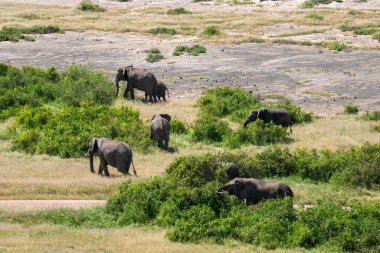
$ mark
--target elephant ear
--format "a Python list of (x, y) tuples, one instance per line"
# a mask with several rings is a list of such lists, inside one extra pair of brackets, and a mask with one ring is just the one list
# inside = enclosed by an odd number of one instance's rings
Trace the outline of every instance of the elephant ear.
[(169, 123), (171, 119), (171, 116), (167, 114), (160, 114), (161, 117), (166, 119), (166, 121), (167, 119)]
[(91, 148), (90, 150), (92, 153), (97, 152), (98, 148), (98, 146), (97, 139), (95, 138), (93, 138), (91, 142)]
[(245, 181), (239, 179), (235, 179), (235, 183), (237, 191), (239, 192), (243, 190), (244, 190), (246, 183)]

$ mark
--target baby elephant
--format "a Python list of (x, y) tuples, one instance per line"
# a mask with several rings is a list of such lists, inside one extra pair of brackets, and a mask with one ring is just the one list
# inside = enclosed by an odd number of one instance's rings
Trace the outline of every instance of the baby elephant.
[(127, 143), (120, 141), (116, 141), (105, 138), (92, 138), (89, 144), (89, 149), (88, 153), (90, 161), (90, 168), (91, 172), (95, 173), (93, 162), (93, 158), (95, 153), (97, 153), (99, 157), (100, 161), (98, 173), (102, 175), (104, 170), (105, 176), (110, 177), (108, 170), (107, 165), (117, 168), (118, 171), (124, 174), (129, 174), (130, 166), (132, 162), (133, 170), (136, 177), (137, 175), (133, 163), (133, 154), (131, 149)]
[(158, 84), (157, 90), (158, 88), (157, 93), (157, 97), (159, 101), (162, 97), (165, 102), (166, 100), (165, 95), (166, 97), (166, 90), (169, 98), (169, 91), (166, 85), (162, 81), (158, 81), (157, 86)]
[(238, 177), (239, 175), (239, 171), (237, 165), (234, 163), (227, 163), (226, 166), (226, 172), (230, 180), (231, 180)]
[(267, 199), (283, 198), (287, 196), (293, 197), (293, 192), (289, 186), (281, 182), (265, 182), (252, 178), (235, 178), (217, 190), (216, 192), (220, 194), (221, 193), (227, 192), (231, 195), (237, 196), (240, 200), (246, 200), (246, 204), (255, 204), (262, 200)]
[(157, 114), (155, 115), (154, 115), (151, 121), (151, 125), (150, 128), (151, 132), (150, 134), (150, 138), (156, 140), (158, 144), (158, 147), (163, 148), (163, 141), (165, 141), (165, 147), (164, 145), (165, 150), (168, 150), (169, 135), (170, 129), (170, 125), (169, 123), (171, 119), (171, 116), (167, 114)]

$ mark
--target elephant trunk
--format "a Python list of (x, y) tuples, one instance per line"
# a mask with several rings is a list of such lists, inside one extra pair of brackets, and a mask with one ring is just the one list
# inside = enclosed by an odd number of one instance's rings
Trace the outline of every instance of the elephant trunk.
[(249, 120), (246, 120), (244, 123), (243, 127), (246, 128), (247, 126), (250, 122)]
[(90, 171), (93, 173), (95, 173), (93, 162), (94, 153), (90, 152), (89, 154), (90, 164)]
[(115, 85), (116, 89), (115, 94), (116, 98), (118, 95), (120, 86), (119, 85), (119, 81), (117, 77), (115, 80)]

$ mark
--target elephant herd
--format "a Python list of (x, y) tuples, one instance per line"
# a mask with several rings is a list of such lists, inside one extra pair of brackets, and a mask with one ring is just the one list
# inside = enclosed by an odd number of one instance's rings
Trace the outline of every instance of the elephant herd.
[[(289, 186), (280, 182), (263, 182), (253, 178), (238, 178), (239, 172), (237, 165), (233, 163), (227, 163), (226, 168), (226, 172), (230, 181), (216, 191), (218, 194), (227, 193), (235, 196), (249, 204), (254, 204), (264, 199), (275, 198), (282, 198), (286, 196), (293, 197), (293, 193)], [(137, 176), (133, 161), (133, 153), (130, 147), (127, 143), (120, 141), (116, 141), (105, 138), (92, 138), (89, 144), (88, 154), (90, 161), (90, 169), (92, 173), (95, 173), (93, 162), (93, 158), (96, 153), (99, 157), (100, 161), (98, 173), (100, 175), (110, 176), (107, 165), (117, 168), (117, 170), (125, 175), (130, 175), (129, 170), (132, 163), (134, 175)], [(126, 98), (129, 92), (132, 100), (134, 97), (134, 88), (145, 92), (145, 101), (149, 100), (152, 104), (161, 98), (166, 101), (165, 95), (168, 90), (166, 86), (163, 82), (157, 80), (153, 74), (147, 70), (130, 66), (118, 69), (115, 81), (116, 90), (115, 95), (117, 96), (120, 88), (119, 81), (126, 81), (127, 85), (123, 97)], [(287, 110), (280, 108), (274, 109), (263, 108), (256, 110), (252, 110), (249, 114), (243, 125), (244, 128), (250, 123), (260, 118), (265, 123), (272, 122), (283, 127), (290, 127), (290, 133), (293, 123)], [(150, 138), (156, 141), (159, 147), (168, 150), (170, 129), (171, 116), (167, 114), (156, 114), (151, 118), (150, 131)]]

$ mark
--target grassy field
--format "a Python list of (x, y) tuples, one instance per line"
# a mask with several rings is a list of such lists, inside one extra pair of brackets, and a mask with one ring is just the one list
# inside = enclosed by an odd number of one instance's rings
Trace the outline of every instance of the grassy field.
[[(348, 25), (352, 27), (360, 27), (380, 23), (380, 14), (375, 11), (360, 11), (360, 15), (354, 15), (348, 10), (340, 10), (320, 9), (316, 10), (300, 9), (296, 11), (277, 11), (273, 12), (257, 11), (247, 14), (211, 12), (201, 12), (197, 11), (187, 15), (167, 15), (168, 8), (119, 8), (111, 7), (105, 12), (84, 12), (72, 7), (54, 6), (23, 4), (21, 8), (19, 4), (0, 3), (0, 22), (3, 27), (10, 26), (16, 26), (20, 27), (37, 25), (58, 25), (62, 30), (71, 31), (98, 30), (103, 31), (147, 33), (151, 29), (160, 27), (174, 29), (177, 34), (197, 36), (206, 41), (221, 43), (239, 43), (252, 41), (268, 33), (271, 27), (280, 24), (289, 24), (289, 26), (305, 26), (304, 31), (297, 31), (285, 30), (276, 36), (279, 38), (286, 36), (311, 34), (338, 28), (343, 25)], [(220, 35), (211, 36), (204, 32), (207, 27), (215, 27), (220, 31)], [(321, 17), (317, 19), (309, 17), (311, 15)], [(275, 36), (268, 40), (276, 39)], [(163, 34), (162, 36), (171, 36)]]
[[(0, 140), (0, 152), (2, 156), (2, 168), (0, 172), (0, 199), (106, 199), (117, 191), (119, 184), (126, 178), (114, 169), (110, 167), (111, 178), (106, 178), (90, 173), (88, 160), (84, 158), (70, 159), (62, 159), (57, 157), (45, 155), (30, 155), (11, 151), (9, 141)], [(289, 144), (291, 150), (297, 147), (305, 147), (309, 149), (344, 149), (350, 146), (356, 146), (365, 142), (376, 143), (380, 138), (380, 133), (370, 131), (371, 122), (356, 119), (357, 116), (341, 115), (322, 117), (309, 124), (294, 126), (292, 136), (293, 142)], [(167, 166), (178, 156), (220, 151), (224, 149), (201, 143), (193, 143), (185, 137), (180, 135), (171, 135), (170, 145), (177, 151), (172, 153), (156, 150), (150, 154), (135, 153), (134, 161), (139, 178), (132, 177), (132, 180), (143, 180), (149, 177), (162, 174)], [(168, 102), (153, 105), (120, 100), (116, 101), (116, 106), (129, 105), (139, 110), (144, 121), (148, 122), (153, 114), (160, 111), (168, 113), (174, 117), (189, 124), (194, 122), (198, 109), (194, 105), (195, 101), (189, 100), (172, 99)], [(322, 196), (332, 195), (337, 190), (339, 199), (344, 200), (358, 198), (368, 201), (373, 201), (380, 198), (380, 193), (376, 191), (356, 190), (349, 194), (345, 189), (328, 186), (328, 190), (324, 192), (325, 185), (306, 185), (302, 182), (290, 182), (295, 187), (297, 203), (306, 204), (314, 201)], [(253, 154), (263, 149), (257, 146), (248, 146), (240, 149)], [(0, 130), (4, 130), (11, 122), (7, 121), (0, 124)], [(97, 168), (98, 158), (95, 158), (95, 168)], [(181, 113), (177, 110), (181, 107)]]

